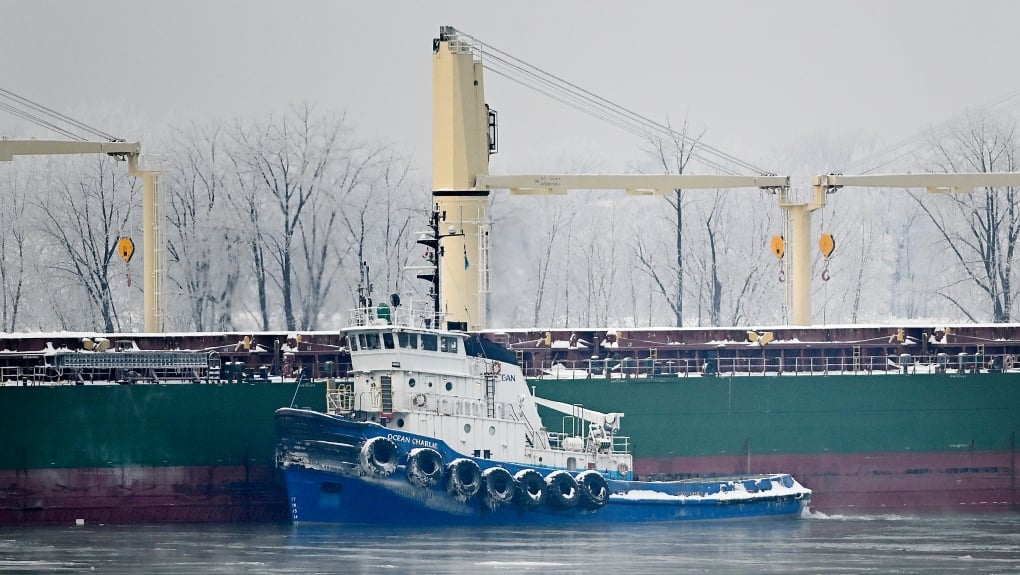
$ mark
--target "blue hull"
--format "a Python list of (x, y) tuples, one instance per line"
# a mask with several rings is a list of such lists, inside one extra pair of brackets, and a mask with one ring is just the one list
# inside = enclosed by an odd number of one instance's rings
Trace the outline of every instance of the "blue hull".
[[(548, 478), (555, 470), (464, 456), (435, 438), (395, 432), (377, 425), (299, 410), (283, 409), (276, 414), (280, 461), (287, 488), (292, 522), (422, 525), (484, 525), (666, 522), (670, 521), (800, 517), (811, 495), (786, 474), (665, 482), (649, 482), (607, 479), (608, 497), (600, 506), (579, 504), (564, 508), (549, 501), (529, 506), (520, 497), (498, 504), (484, 496), (484, 489), (470, 496), (452, 496), (445, 481), (424, 487), (409, 480), (408, 457), (413, 450), (424, 446), (439, 453), (444, 461), (469, 459), (482, 471), (499, 466), (514, 474), (531, 468)], [(393, 464), (383, 477), (367, 471), (358, 458), (359, 450), (372, 438), (387, 438), (396, 448)]]
[(562, 510), (549, 507), (528, 508), (515, 503), (505, 504), (493, 510), (478, 497), (460, 502), (442, 491), (417, 489), (399, 477), (367, 480), (363, 478), (344, 477), (322, 471), (292, 468), (285, 472), (292, 522), (421, 525), (502, 525), (525, 524), (553, 525), (581, 523), (623, 523), (766, 518), (798, 518), (808, 501), (794, 496), (779, 496), (743, 502), (730, 502), (708, 499), (678, 503), (666, 501), (633, 501), (612, 497), (605, 506), (598, 510), (575, 509)]

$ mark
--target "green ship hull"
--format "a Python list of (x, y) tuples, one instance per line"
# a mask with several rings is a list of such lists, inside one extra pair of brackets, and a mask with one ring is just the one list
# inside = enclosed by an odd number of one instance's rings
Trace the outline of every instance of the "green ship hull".
[(325, 410), (325, 383), (249, 383), (187, 383), (175, 384), (3, 386), (3, 416), (0, 420), (0, 487), (0, 523), (71, 522), (286, 521), (289, 516), (283, 487), (275, 471), (273, 419), (275, 409), (293, 404)]
[(1018, 509), (1016, 436), (1020, 428), (1020, 373), (892, 374), (812, 375), (617, 378), (609, 379), (541, 379), (531, 382), (540, 396), (593, 409), (624, 412), (623, 429), (630, 436), (635, 455), (635, 470), (641, 477), (665, 479), (781, 470), (792, 474), (814, 493), (811, 507), (829, 512), (858, 510), (977, 511)]
[[(823, 511), (981, 511), (1018, 510), (1016, 439), (1020, 417), (1020, 326), (998, 326), (955, 329), (949, 341), (923, 349), (929, 333), (903, 334), (922, 343), (909, 347), (886, 335), (896, 331), (872, 327), (837, 333), (811, 328), (776, 333), (777, 341), (763, 348), (740, 343), (736, 331), (660, 330), (628, 333), (621, 343), (583, 346), (606, 334), (554, 333), (542, 338), (530, 333), (499, 334), (518, 353), (533, 388), (543, 397), (602, 411), (623, 412), (622, 433), (631, 437), (637, 475), (648, 480), (754, 473), (788, 472), (814, 491), (811, 508)], [(143, 374), (104, 366), (119, 357), (138, 362), (128, 351), (90, 355), (65, 351), (64, 363), (95, 357), (89, 369), (69, 365), (58, 371), (46, 345), (72, 350), (78, 337), (4, 339), (5, 354), (0, 352), (0, 394), (0, 523), (56, 522), (287, 521), (288, 502), (275, 468), (274, 411), (289, 405), (326, 410), (326, 378), (345, 377), (350, 365), (336, 333), (306, 335), (289, 368), (281, 334), (256, 334), (248, 346), (237, 333), (136, 337), (142, 349), (216, 349), (224, 369), (217, 376), (212, 356), (205, 371)], [(314, 379), (301, 386), (271, 381), (290, 371)], [(564, 419), (543, 413), (545, 427), (560, 432)], [(554, 378), (558, 364), (566, 365), (577, 379)], [(903, 363), (905, 347), (915, 354)]]

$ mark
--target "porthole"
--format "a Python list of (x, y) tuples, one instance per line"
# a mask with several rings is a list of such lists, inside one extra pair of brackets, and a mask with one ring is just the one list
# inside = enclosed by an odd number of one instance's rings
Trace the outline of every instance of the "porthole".
[(410, 378), (408, 381), (408, 386), (412, 388), (415, 387), (416, 383), (415, 379), (414, 378)]
[(488, 429), (489, 434), (490, 436), (495, 435), (496, 431), (495, 427), (494, 426), (490, 426)]
[(405, 424), (404, 420), (402, 418), (398, 418), (396, 424), (397, 422), (397, 426), (402, 428)]
[(464, 432), (466, 433), (470, 433), (471, 431), (471, 425), (469, 424), (465, 424), (464, 427)]
[(445, 389), (448, 391), (452, 391), (452, 387), (453, 387), (452, 383), (448, 381), (448, 382), (445, 383)]

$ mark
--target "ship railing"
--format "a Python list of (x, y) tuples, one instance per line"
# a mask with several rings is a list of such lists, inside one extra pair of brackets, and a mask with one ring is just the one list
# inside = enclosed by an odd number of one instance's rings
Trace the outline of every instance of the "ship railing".
[(584, 452), (595, 452), (617, 454), (630, 454), (630, 436), (605, 436), (609, 440), (608, 444), (602, 443), (596, 445), (590, 439), (582, 435), (565, 432), (547, 432), (550, 448), (556, 450)]
[(346, 377), (350, 366), (340, 361), (340, 355), (336, 353), (336, 359), (296, 364), (292, 372), (281, 378), (279, 370), (275, 370), (272, 363), (251, 363), (247, 361), (223, 361), (218, 352), (190, 352), (182, 356), (179, 352), (148, 352), (138, 353), (112, 352), (100, 353), (64, 352), (27, 365), (9, 364), (0, 366), (0, 385), (17, 385), (21, 386), (160, 382), (165, 383), (185, 382), (246, 383), (277, 381), (296, 381), (298, 377), (315, 380), (329, 380)]
[(175, 369), (207, 369), (209, 364), (209, 356), (203, 352), (175, 351), (141, 352), (132, 352), (80, 353), (76, 352), (58, 353), (53, 355), (52, 359), (54, 367), (61, 369), (109, 369), (113, 368), (142, 370), (158, 368)]
[(380, 411), (382, 403), (382, 395), (380, 391), (376, 391), (350, 392), (349, 404), (343, 404), (347, 406), (347, 411)]
[(437, 329), (442, 325), (445, 314), (436, 312), (430, 300), (418, 299), (411, 299), (396, 306), (383, 302), (373, 305), (361, 306), (350, 311), (351, 324), (355, 326), (397, 325), (425, 329)]
[(536, 438), (539, 443), (536, 447), (541, 448), (547, 448), (549, 439), (545, 433), (539, 433), (526, 415), (523, 407), (514, 402), (501, 402), (497, 404), (497, 413), (500, 413), (500, 406), (502, 406), (502, 410), (503, 417), (509, 420), (523, 423), (527, 431), (527, 436)]
[(327, 404), (327, 410), (331, 413), (349, 413), (354, 410), (355, 396), (352, 386), (346, 385), (338, 385), (337, 387), (328, 389), (326, 394)]
[(60, 385), (94, 383), (132, 383), (140, 381), (169, 382), (176, 381), (199, 381), (207, 378), (210, 364), (216, 353), (184, 351), (150, 351), (82, 352), (60, 350), (37, 359), (36, 363), (29, 365), (0, 365), (0, 384), (11, 385)]
[(622, 436), (614, 435), (612, 438), (612, 453), (631, 453), (630, 436)]
[(848, 355), (794, 357), (723, 357), (693, 358), (596, 359), (525, 362), (521, 365), (526, 377), (538, 379), (564, 379), (568, 380), (645, 378), (714, 376), (718, 375), (729, 376), (782, 375), (786, 376), (839, 374), (846, 375), (950, 373), (949, 374), (1015, 372), (1020, 371), (1020, 355), (1002, 354), (960, 353), (955, 355), (939, 354), (902, 354), (854, 356)]
[(73, 352), (58, 352), (51, 357), (53, 368), (57, 374), (58, 380), (68, 379), (80, 383), (96, 380), (126, 382), (150, 381), (155, 382), (186, 381), (200, 381), (209, 379), (212, 365), (219, 365), (218, 354), (202, 352), (173, 350), (149, 351), (137, 350), (93, 353)]
[(24, 375), (21, 366), (0, 366), (0, 384), (19, 384), (24, 385), (31, 379)]

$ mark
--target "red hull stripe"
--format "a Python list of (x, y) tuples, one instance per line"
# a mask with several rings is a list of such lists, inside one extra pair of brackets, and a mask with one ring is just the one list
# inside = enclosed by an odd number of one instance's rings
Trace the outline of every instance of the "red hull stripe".
[(1016, 470), (1017, 456), (1011, 451), (843, 454), (752, 455), (640, 458), (635, 461), (635, 470), (642, 478), (667, 479), (697, 476), (722, 476), (743, 473), (769, 473), (779, 471), (790, 473), (813, 492), (810, 508), (826, 512), (901, 512), (976, 512), (1017, 510), (1020, 499)]
[(0, 484), (7, 487), (0, 492), (0, 524), (53, 523), (73, 523), (79, 519), (90, 523), (287, 521), (289, 517), (284, 486), (271, 466), (209, 466), (205, 467), (134, 467), (79, 469), (35, 469), (15, 471), (0, 471)]

